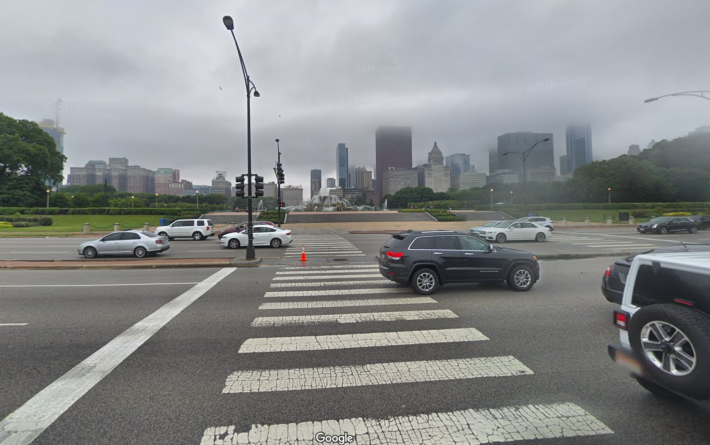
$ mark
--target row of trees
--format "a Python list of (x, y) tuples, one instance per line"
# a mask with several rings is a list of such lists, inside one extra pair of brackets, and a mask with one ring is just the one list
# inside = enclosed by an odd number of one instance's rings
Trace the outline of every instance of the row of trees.
[[(107, 186), (106, 191), (96, 192), (95, 185), (86, 186), (71, 186), (70, 192), (65, 191), (68, 187), (57, 193), (50, 193), (49, 200), (50, 207), (71, 208), (99, 207), (136, 208), (155, 207), (157, 202), (157, 207), (197, 207), (197, 196), (189, 196), (160, 195), (156, 197), (155, 194), (145, 193), (116, 192), (112, 186)], [(212, 194), (199, 196), (199, 206), (223, 206), (227, 204), (228, 198), (223, 195)], [(82, 191), (86, 187), (86, 192)], [(42, 204), (46, 205), (46, 201)]]

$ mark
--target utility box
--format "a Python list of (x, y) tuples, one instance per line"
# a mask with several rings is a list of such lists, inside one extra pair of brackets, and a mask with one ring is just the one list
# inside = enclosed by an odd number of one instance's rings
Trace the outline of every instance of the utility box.
[(628, 212), (619, 212), (618, 215), (618, 220), (621, 222), (627, 222), (629, 221), (630, 213)]

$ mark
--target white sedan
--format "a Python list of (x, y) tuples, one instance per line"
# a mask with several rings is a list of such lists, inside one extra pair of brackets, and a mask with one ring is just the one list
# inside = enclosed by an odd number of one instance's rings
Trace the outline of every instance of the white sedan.
[[(268, 225), (254, 225), (252, 230), (253, 234), (253, 242), (254, 246), (270, 246), (276, 248), (280, 247), (285, 244), (290, 244), (293, 239), (291, 230), (284, 230)], [(234, 249), (248, 245), (248, 236), (246, 231), (236, 233), (230, 233), (222, 237), (220, 242), (223, 247), (228, 247)]]
[(487, 240), (502, 243), (508, 241), (522, 241), (522, 240), (542, 242), (550, 238), (552, 233), (549, 229), (529, 222), (501, 222), (492, 227), (488, 227), (479, 235)]
[(470, 228), (469, 231), (471, 235), (478, 236), (487, 229), (505, 221), (490, 221), (481, 226)]

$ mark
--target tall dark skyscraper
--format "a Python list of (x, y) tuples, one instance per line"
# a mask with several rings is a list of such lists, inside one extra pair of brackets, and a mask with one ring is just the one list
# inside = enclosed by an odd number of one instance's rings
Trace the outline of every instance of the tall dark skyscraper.
[(311, 194), (311, 198), (318, 195), (322, 187), (322, 177), (320, 169), (312, 169), (310, 174)]
[(567, 170), (571, 175), (576, 169), (593, 161), (591, 130), (591, 126), (587, 124), (585, 125), (568, 125), (566, 129), (566, 140)]
[(470, 172), (471, 170), (470, 159), (470, 155), (462, 153), (458, 153), (445, 157), (445, 165), (451, 167), (451, 176), (454, 176)]
[(390, 168), (401, 168), (412, 169), (412, 131), (411, 127), (392, 127), (379, 127), (376, 131), (376, 181), (375, 185), (380, 199), (382, 198), (383, 174)]
[(516, 132), (514, 133), (507, 133), (498, 137), (498, 169), (508, 169), (518, 172), (522, 172), (523, 168), (521, 158), (515, 155), (502, 155), (507, 152), (523, 152), (529, 148), (534, 144), (546, 138), (551, 140), (538, 144), (529, 155), (526, 162), (526, 169), (532, 169), (546, 167), (554, 167), (553, 138), (553, 133)]
[(349, 187), (348, 174), (349, 176), (348, 165), (348, 147), (343, 143), (339, 143), (336, 149), (336, 176), (337, 186), (341, 188), (345, 188)]
[(491, 149), (489, 152), (489, 174), (493, 174), (497, 169), (498, 171), (498, 150), (496, 149)]

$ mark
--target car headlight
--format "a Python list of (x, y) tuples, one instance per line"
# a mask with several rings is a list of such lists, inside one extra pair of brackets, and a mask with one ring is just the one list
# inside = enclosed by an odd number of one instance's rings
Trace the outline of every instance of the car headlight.
[(655, 228), (653, 229), (657, 228), (658, 224), (654, 224), (651, 228)]

